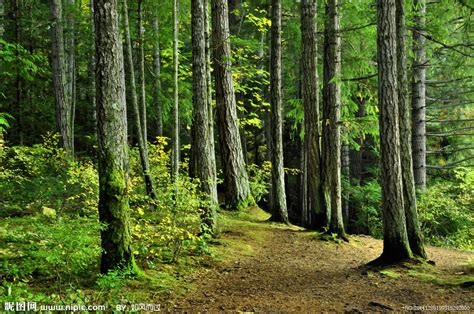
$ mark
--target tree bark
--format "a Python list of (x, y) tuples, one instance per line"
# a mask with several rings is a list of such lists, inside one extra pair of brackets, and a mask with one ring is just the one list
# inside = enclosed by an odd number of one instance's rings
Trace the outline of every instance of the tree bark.
[(425, 26), (426, 0), (414, 0), (414, 19), (413, 44), (413, 53), (414, 57), (413, 64), (412, 92), (413, 128), (412, 140), (414, 177), (416, 187), (421, 190), (426, 189), (426, 87), (425, 83), (426, 79), (426, 73), (425, 69), (426, 65), (425, 34)]
[(212, 0), (211, 5), (213, 33), (213, 55), (214, 75), (216, 87), (216, 98), (218, 117), (218, 121), (220, 132), (220, 143), (222, 163), (224, 174), (224, 181), (226, 202), (226, 206), (230, 209), (241, 209), (255, 203), (250, 193), (248, 177), (244, 161), (239, 132), (236, 103), (231, 68), (231, 53), (229, 36), (228, 13), (227, 0)]
[(210, 197), (210, 203), (203, 215), (204, 230), (213, 234), (216, 224), (217, 187), (215, 177), (215, 171), (212, 156), (213, 155), (211, 141), (209, 119), (208, 91), (206, 43), (206, 20), (205, 16), (207, 12), (204, 6), (205, 0), (191, 0), (192, 20), (192, 38), (193, 100), (193, 132), (192, 144), (194, 163), (194, 169), (196, 176), (200, 181), (201, 190)]
[(270, 220), (289, 224), (288, 217), (285, 188), (284, 160), (283, 155), (283, 124), (282, 83), (282, 66), (281, 59), (282, 55), (281, 38), (281, 21), (282, 7), (281, 0), (272, 0), (271, 19), (272, 23), (271, 30), (271, 49), (270, 72), (271, 117), (270, 121), (271, 137), (273, 150), (271, 155), (272, 167), (271, 173), (272, 177), (273, 192), (272, 197), (272, 216)]
[(156, 13), (152, 20), (153, 38), (153, 61), (154, 83), (154, 91), (153, 95), (154, 99), (154, 107), (156, 110), (156, 136), (163, 136), (162, 106), (161, 95), (162, 91), (161, 80), (161, 55), (159, 41), (159, 30), (158, 13)]
[(58, 129), (60, 133), (60, 142), (66, 153), (69, 157), (73, 158), (73, 144), (70, 124), (72, 119), (72, 111), (67, 78), (64, 39), (63, 16), (62, 0), (49, 0), (50, 15), (52, 24), (50, 30), (50, 34), (52, 45), (52, 58), (53, 78), (56, 112), (56, 121)]
[(66, 18), (67, 30), (65, 33), (65, 39), (66, 43), (65, 47), (66, 63), (67, 84), (68, 90), (69, 101), (71, 108), (71, 120), (69, 123), (71, 138), (71, 155), (74, 156), (74, 128), (76, 105), (76, 74), (75, 39), (76, 17), (75, 0), (68, 0), (68, 9), (66, 10), (67, 16)]
[(340, 81), (341, 67), (341, 44), (340, 25), (338, 13), (339, 0), (328, 0), (326, 6), (326, 22), (324, 50), (324, 72), (323, 79), (324, 83), (323, 88), (324, 97), (323, 102), (323, 162), (324, 168), (323, 175), (323, 192), (329, 196), (324, 198), (330, 201), (325, 203), (329, 208), (330, 216), (330, 220), (328, 232), (336, 234), (340, 238), (347, 239), (344, 228), (342, 212), (341, 169), (341, 140), (340, 127), (341, 123), (340, 119), (341, 95)]
[(212, 174), (214, 182), (217, 182), (217, 176), (216, 155), (215, 146), (214, 123), (214, 119), (213, 98), (211, 67), (211, 54), (210, 45), (211, 37), (210, 32), (211, 30), (209, 12), (209, 0), (204, 0), (205, 16), (204, 14), (206, 28), (205, 30), (206, 67), (207, 91), (208, 101), (207, 99), (208, 111), (209, 136), (210, 138), (210, 155), (212, 166), (213, 174)]
[(101, 272), (106, 274), (109, 270), (118, 269), (135, 269), (135, 265), (131, 245), (131, 238), (129, 218), (129, 209), (127, 189), (128, 185), (128, 164), (129, 160), (127, 142), (127, 129), (124, 69), (116, 0), (94, 0), (94, 15), (96, 34), (96, 55), (97, 65), (96, 69), (99, 148), (98, 153), (99, 179), (99, 219), (105, 226), (101, 231), (102, 249)]
[[(95, 73), (96, 63), (95, 54), (93, 53), (90, 57), (89, 74), (90, 72), (91, 86), (90, 99), (93, 110), (92, 109), (92, 114), (93, 134), (94, 140), (97, 140), (97, 122), (96, 99), (96, 82)], [(96, 30), (95, 32), (94, 17), (94, 0), (90, 0), (91, 19), (91, 23), (93, 43), (94, 47), (93, 48), (95, 51), (95, 36)]]
[(381, 157), (381, 174), (384, 240), (383, 252), (378, 261), (383, 262), (397, 262), (412, 257), (408, 241), (403, 199), (403, 190), (400, 155), (399, 114), (397, 88), (397, 66), (396, 53), (397, 49), (396, 40), (396, 11), (395, 0), (377, 0), (377, 42), (378, 82), (379, 114)]
[(179, 173), (179, 159), (180, 161), (179, 150), (180, 145), (179, 142), (179, 96), (178, 75), (179, 71), (178, 50), (178, 34), (179, 30), (178, 13), (178, 0), (173, 0), (173, 86), (174, 92), (173, 97), (172, 120), (172, 160), (171, 164), (172, 176), (176, 181)]
[(319, 114), (319, 89), (317, 69), (317, 44), (316, 21), (316, 0), (301, 0), (301, 22), (302, 44), (302, 92), (304, 108), (304, 145), (303, 194), (303, 219), (304, 225), (319, 229), (326, 227), (328, 223), (328, 212), (323, 208), (322, 203), (323, 199), (321, 181), (321, 157), (319, 139), (320, 135)]
[(143, 127), (141, 123), (142, 119), (140, 112), (136, 88), (135, 72), (134, 70), (131, 40), (128, 13), (128, 0), (122, 0), (124, 30), (125, 42), (125, 58), (129, 74), (130, 97), (132, 101), (132, 108), (135, 119), (135, 126), (141, 163), (143, 171), (146, 190), (147, 194), (152, 198), (156, 198), (153, 182), (150, 171), (147, 142), (144, 136)]
[(408, 238), (412, 252), (416, 256), (423, 258), (427, 258), (423, 243), (423, 240), (418, 218), (415, 187), (413, 169), (412, 148), (411, 137), (412, 139), (410, 105), (408, 97), (409, 93), (408, 88), (406, 52), (406, 33), (404, 0), (396, 0), (397, 47), (398, 94), (400, 121), (400, 151), (402, 172), (403, 190), (403, 196)]
[(145, 54), (144, 50), (145, 44), (144, 34), (143, 19), (143, 0), (138, 0), (137, 16), (138, 48), (138, 71), (140, 91), (139, 97), (141, 126), (143, 141), (146, 146), (148, 141), (147, 128), (147, 113), (146, 98), (145, 65)]

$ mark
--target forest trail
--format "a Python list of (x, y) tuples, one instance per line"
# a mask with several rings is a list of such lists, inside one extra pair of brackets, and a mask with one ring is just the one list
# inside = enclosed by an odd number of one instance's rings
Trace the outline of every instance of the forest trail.
[[(332, 241), (324, 241), (316, 238), (314, 233), (307, 232), (295, 227), (285, 227), (263, 222), (242, 222), (231, 229), (223, 228), (220, 243), (224, 250), (236, 249), (235, 254), (218, 265), (213, 265), (197, 274), (190, 280), (195, 289), (184, 298), (168, 305), (168, 310), (183, 311), (270, 312), (361, 311), (403, 310), (405, 305), (468, 306), (473, 309), (474, 292), (471, 287), (466, 288), (437, 285), (426, 280), (435, 278), (433, 274), (401, 268), (388, 270), (382, 273), (365, 269), (361, 266), (374, 259), (382, 252), (382, 241), (366, 237), (351, 237), (351, 242), (339, 244)], [(429, 257), (436, 262), (436, 278), (448, 278), (456, 280), (457, 276), (473, 276), (472, 262), (474, 253), (436, 248), (428, 248)], [(232, 251), (224, 251), (228, 255)]]

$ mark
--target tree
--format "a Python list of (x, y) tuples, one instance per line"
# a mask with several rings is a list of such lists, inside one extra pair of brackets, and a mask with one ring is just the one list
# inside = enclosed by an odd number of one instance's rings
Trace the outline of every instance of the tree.
[(217, 110), (218, 114), (218, 121), (220, 133), (220, 143), (222, 166), (224, 174), (224, 180), (226, 203), (227, 208), (238, 209), (244, 208), (253, 203), (253, 199), (250, 193), (249, 183), (243, 155), (239, 132), (236, 104), (231, 68), (232, 68), (229, 35), (228, 13), (227, 0), (211, 0), (213, 51), (213, 59)]
[(426, 188), (426, 87), (425, 83), (426, 79), (426, 61), (425, 38), (425, 26), (426, 0), (414, 0), (414, 19), (413, 42), (413, 53), (414, 57), (413, 64), (412, 93), (412, 107), (413, 113), (412, 117), (413, 129), (412, 141), (414, 178), (416, 187), (422, 190)]
[(398, 96), (400, 120), (400, 149), (403, 191), (403, 198), (409, 244), (414, 255), (424, 258), (426, 258), (426, 254), (424, 249), (422, 235), (419, 223), (417, 210), (415, 184), (414, 182), (411, 135), (411, 119), (407, 76), (406, 43), (405, 9), (403, 0), (396, 0), (396, 16), (397, 38), (397, 56), (398, 86)]
[(321, 163), (319, 138), (320, 134), (319, 129), (319, 92), (317, 68), (317, 61), (316, 4), (316, 0), (301, 0), (301, 7), (302, 61), (302, 96), (304, 108), (304, 164), (302, 185), (303, 205), (303, 224), (317, 228), (323, 228), (327, 226), (328, 220), (328, 213), (323, 209), (322, 202), (321, 169)]
[(209, 231), (213, 233), (216, 222), (216, 207), (218, 203), (217, 194), (217, 189), (215, 177), (215, 165), (212, 157), (214, 153), (211, 149), (213, 148), (209, 121), (209, 107), (207, 69), (206, 38), (206, 16), (207, 12), (204, 0), (191, 0), (192, 18), (193, 74), (193, 134), (192, 143), (194, 170), (197, 177), (200, 181), (201, 190), (210, 197), (210, 204), (205, 210), (203, 217), (203, 221)]
[[(125, 57), (128, 69), (129, 77), (129, 85), (132, 109), (134, 114), (136, 131), (141, 164), (142, 166), (147, 194), (152, 198), (156, 198), (156, 195), (154, 191), (153, 181), (151, 176), (149, 163), (147, 143), (143, 129), (145, 126), (142, 125), (143, 119), (143, 115), (140, 115), (140, 111), (136, 89), (135, 72), (133, 63), (133, 59), (128, 12), (128, 0), (123, 0), (122, 4), (125, 42)], [(140, 61), (141, 64), (144, 61)], [(142, 100), (144, 96), (142, 95)]]
[(50, 34), (52, 47), (51, 51), (52, 55), (53, 80), (56, 111), (56, 122), (60, 135), (60, 140), (61, 144), (68, 156), (73, 157), (73, 137), (71, 124), (72, 122), (72, 108), (71, 106), (67, 75), (64, 39), (63, 16), (62, 0), (49, 0), (50, 15), (52, 24), (50, 30)]
[(99, 188), (99, 219), (105, 226), (101, 231), (102, 249), (101, 272), (105, 273), (113, 269), (126, 269), (135, 267), (131, 244), (129, 215), (127, 171), (129, 158), (128, 153), (127, 140), (125, 86), (123, 57), (118, 18), (116, 0), (94, 0), (94, 11), (96, 35), (96, 76), (99, 148), (98, 146)]
[(330, 218), (328, 233), (335, 233), (339, 237), (347, 240), (344, 228), (342, 212), (341, 181), (341, 108), (341, 90), (339, 81), (341, 72), (341, 41), (339, 15), (338, 10), (339, 0), (328, 0), (326, 7), (326, 22), (324, 48), (324, 59), (323, 92), (324, 96), (323, 103), (323, 163), (324, 167), (323, 172), (323, 189), (325, 196), (325, 205), (329, 208)]
[(379, 115), (381, 163), (382, 208), (383, 212), (384, 246), (382, 256), (376, 261), (383, 262), (395, 262), (412, 257), (412, 255), (408, 241), (403, 200), (403, 190), (400, 155), (399, 112), (398, 105), (396, 43), (396, 11), (395, 0), (377, 0), (377, 43), (378, 83)]
[(145, 54), (144, 50), (145, 44), (144, 34), (143, 19), (143, 0), (138, 0), (137, 18), (138, 56), (138, 71), (140, 91), (139, 97), (140, 109), (140, 120), (143, 141), (145, 145), (148, 141), (147, 130), (147, 118), (146, 95), (145, 68)]
[(179, 135), (180, 137), (179, 128), (179, 101), (178, 76), (179, 72), (178, 47), (178, 34), (179, 30), (178, 11), (178, 0), (173, 0), (173, 92), (174, 90), (173, 97), (172, 120), (172, 159), (171, 163), (172, 175), (175, 180), (178, 176), (179, 170), (179, 159), (180, 161), (179, 152)]
[(159, 39), (159, 26), (158, 15), (155, 11), (152, 21), (153, 39), (153, 66), (154, 84), (153, 89), (154, 107), (156, 110), (156, 119), (157, 123), (156, 128), (156, 136), (163, 136), (162, 106), (161, 95), (162, 86), (161, 85), (161, 57)]
[(283, 123), (282, 86), (282, 69), (281, 56), (282, 52), (281, 41), (281, 0), (272, 0), (271, 21), (272, 21), (271, 34), (271, 49), (270, 72), (271, 117), (271, 129), (272, 151), (271, 159), (272, 163), (272, 170), (271, 174), (272, 178), (272, 215), (271, 220), (279, 222), (288, 223), (288, 215), (286, 201), (284, 168), (283, 147)]

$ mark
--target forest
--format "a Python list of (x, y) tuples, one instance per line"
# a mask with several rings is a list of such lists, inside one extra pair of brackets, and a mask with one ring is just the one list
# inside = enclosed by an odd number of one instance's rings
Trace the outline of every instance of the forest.
[(104, 0), (0, 0), (0, 311), (13, 312), (247, 312), (293, 312), (470, 311), (474, 297), (474, 46), (473, 29), (474, 3), (467, 0)]

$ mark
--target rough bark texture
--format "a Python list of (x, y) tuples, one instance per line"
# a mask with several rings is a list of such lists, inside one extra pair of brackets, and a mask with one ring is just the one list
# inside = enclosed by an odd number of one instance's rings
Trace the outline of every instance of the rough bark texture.
[(317, 68), (317, 61), (316, 4), (316, 0), (301, 0), (301, 7), (302, 58), (302, 92), (304, 108), (304, 127), (305, 131), (304, 140), (304, 153), (303, 186), (302, 190), (303, 198), (303, 225), (319, 229), (326, 227), (328, 223), (328, 212), (323, 209), (322, 203), (323, 199), (321, 181), (321, 166), (319, 136), (320, 136), (319, 125), (319, 92)]
[(216, 87), (216, 100), (220, 133), (220, 142), (222, 165), (224, 172), (224, 182), (226, 202), (226, 206), (231, 209), (239, 209), (244, 208), (254, 203), (253, 199), (250, 193), (248, 175), (245, 166), (240, 139), (237, 115), (237, 111), (231, 69), (231, 53), (229, 36), (227, 0), (212, 0), (211, 4), (213, 36), (213, 55), (214, 75)]
[(96, 35), (96, 55), (97, 65), (96, 69), (98, 126), (99, 144), (98, 155), (99, 177), (99, 220), (106, 226), (101, 231), (102, 249), (101, 272), (105, 273), (113, 269), (135, 268), (131, 244), (131, 239), (129, 221), (129, 209), (127, 189), (128, 181), (127, 169), (128, 165), (127, 128), (126, 113), (125, 86), (122, 47), (121, 43), (116, 0), (94, 0), (94, 11)]
[(425, 31), (426, 0), (414, 0), (414, 11), (415, 16), (414, 20), (413, 43), (413, 53), (414, 57), (413, 66), (412, 93), (412, 107), (413, 113), (412, 117), (413, 123), (412, 145), (413, 151), (413, 163), (415, 184), (418, 189), (424, 190), (426, 187), (426, 85), (425, 87), (426, 74), (425, 70), (426, 62), (425, 37), (423, 36)]
[(400, 153), (399, 116), (397, 88), (396, 31), (395, 0), (377, 0), (377, 44), (379, 112), (381, 159), (381, 176), (383, 212), (384, 247), (380, 261), (389, 262), (395, 262), (412, 257), (408, 241), (403, 199), (403, 192)]
[(173, 3), (173, 87), (174, 91), (173, 96), (172, 121), (172, 160), (171, 164), (172, 176), (175, 180), (178, 176), (179, 172), (179, 166), (180, 154), (179, 147), (180, 143), (179, 138), (179, 96), (178, 75), (179, 71), (178, 50), (178, 34), (179, 30), (178, 17), (178, 0), (174, 0)]
[(396, 0), (397, 47), (398, 92), (399, 109), (400, 119), (400, 152), (402, 172), (404, 206), (406, 219), (407, 231), (411, 250), (414, 255), (424, 258), (426, 258), (421, 231), (418, 218), (415, 187), (413, 171), (412, 148), (411, 137), (412, 139), (411, 124), (411, 120), (407, 73), (406, 48), (406, 36), (405, 15), (404, 0)]
[(323, 155), (324, 174), (323, 179), (323, 191), (329, 195), (329, 202), (325, 204), (328, 205), (330, 212), (330, 220), (328, 232), (337, 234), (338, 237), (347, 239), (344, 228), (342, 212), (341, 173), (341, 144), (340, 123), (341, 92), (340, 83), (336, 81), (339, 79), (341, 70), (341, 44), (340, 25), (338, 13), (338, 0), (328, 0), (326, 6), (326, 23), (324, 49), (324, 63), (323, 92), (324, 96), (323, 103), (323, 134)]
[(132, 50), (130, 31), (128, 15), (128, 9), (127, 0), (122, 0), (123, 17), (125, 41), (125, 61), (127, 65), (129, 76), (130, 97), (132, 102), (132, 108), (135, 119), (135, 129), (136, 129), (140, 158), (143, 171), (147, 194), (152, 198), (156, 198), (156, 195), (154, 191), (153, 181), (150, 172), (147, 143), (143, 130), (142, 119), (141, 119), (136, 88), (135, 72), (134, 70)]
[(154, 107), (156, 111), (156, 136), (163, 136), (162, 106), (161, 95), (162, 86), (161, 85), (161, 57), (159, 41), (159, 24), (157, 14), (152, 18), (153, 39), (153, 62), (154, 84), (154, 90), (153, 94), (154, 102)]
[(206, 208), (203, 217), (203, 222), (206, 226), (206, 231), (213, 233), (216, 223), (217, 188), (215, 177), (215, 170), (212, 157), (214, 153), (212, 150), (209, 121), (207, 65), (206, 44), (206, 21), (205, 16), (207, 11), (204, 6), (204, 0), (191, 0), (192, 22), (192, 49), (193, 91), (193, 132), (192, 144), (194, 169), (196, 177), (200, 180), (200, 186), (202, 191), (210, 196), (210, 206)]
[(288, 217), (285, 188), (284, 160), (283, 155), (283, 124), (282, 83), (282, 66), (281, 59), (282, 55), (281, 38), (281, 17), (282, 11), (281, 4), (281, 0), (272, 0), (271, 21), (272, 21), (271, 32), (271, 49), (270, 72), (271, 117), (270, 121), (271, 127), (271, 136), (273, 149), (271, 157), (272, 165), (272, 183), (273, 187), (272, 202), (272, 215), (271, 220), (279, 222), (288, 223)]
[(52, 24), (50, 30), (50, 34), (52, 45), (52, 58), (53, 78), (56, 112), (56, 121), (58, 129), (60, 133), (61, 145), (69, 156), (72, 157), (73, 151), (72, 128), (71, 129), (72, 113), (66, 68), (66, 61), (64, 41), (63, 14), (62, 15), (62, 0), (49, 0), (49, 3), (51, 19)]
[(214, 116), (213, 101), (212, 92), (213, 94), (212, 86), (211, 63), (211, 58), (210, 43), (211, 39), (210, 30), (211, 30), (209, 12), (209, 0), (204, 0), (205, 16), (204, 14), (206, 29), (205, 28), (206, 62), (206, 68), (207, 90), (207, 94), (208, 98), (207, 102), (208, 106), (208, 119), (209, 129), (211, 161), (212, 165), (213, 173), (213, 180), (217, 183), (217, 175), (216, 154), (215, 147), (214, 124)]
[(145, 46), (144, 38), (143, 15), (143, 0), (138, 0), (138, 9), (137, 14), (138, 18), (137, 22), (138, 42), (138, 71), (140, 91), (139, 98), (140, 102), (140, 114), (142, 134), (144, 143), (148, 143), (147, 128), (147, 110), (146, 106), (145, 73), (145, 61), (144, 44)]

